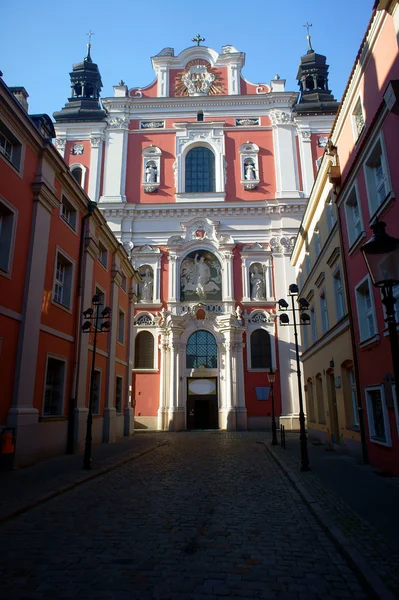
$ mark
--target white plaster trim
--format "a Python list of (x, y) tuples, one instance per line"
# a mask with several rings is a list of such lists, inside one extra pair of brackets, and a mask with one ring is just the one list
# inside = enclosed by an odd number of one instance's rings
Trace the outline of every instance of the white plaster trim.
[(67, 334), (63, 332), (50, 327), (42, 324), (40, 326), (40, 330), (44, 332), (54, 336), (65, 340), (70, 342), (74, 342), (74, 337)]
[[(374, 386), (368, 386), (364, 388), (366, 402), (367, 414), (369, 429), (370, 441), (373, 443), (389, 447), (392, 445), (390, 426), (388, 411), (386, 404), (385, 390), (383, 385), (376, 385)], [(374, 430), (374, 420), (372, 414), (372, 409), (371, 400), (369, 397), (368, 392), (374, 390), (380, 390), (383, 414), (384, 425), (385, 433), (385, 441), (379, 439), (372, 435), (372, 431)]]
[(23, 318), (21, 313), (18, 313), (12, 310), (2, 306), (0, 306), (0, 314), (7, 317), (14, 319), (18, 321), (22, 321), (22, 317)]
[(7, 269), (5, 270), (0, 269), (0, 275), (8, 279), (11, 279), (12, 275), (13, 262), (16, 236), (18, 220), (18, 209), (4, 198), (1, 194), (0, 197), (0, 204), (2, 204), (13, 214), (11, 242), (10, 244)]

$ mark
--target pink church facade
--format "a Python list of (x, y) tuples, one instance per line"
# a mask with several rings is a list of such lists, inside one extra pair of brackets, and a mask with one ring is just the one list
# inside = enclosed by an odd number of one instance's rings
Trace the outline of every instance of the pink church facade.
[(286, 297), (289, 284), (296, 280), (289, 258), (338, 104), (329, 92), (325, 57), (315, 53), (309, 44), (308, 53), (302, 57), (298, 77), (301, 92), (285, 91), (285, 81), (277, 76), (270, 84), (251, 84), (242, 75), (246, 55), (232, 46), (224, 46), (220, 54), (209, 47), (192, 46), (175, 56), (173, 48), (166, 48), (151, 59), (156, 80), (145, 88), (129, 87), (122, 82), (114, 87), (114, 96), (99, 100), (101, 77), (89, 54), (71, 73), (72, 94), (67, 105), (55, 115), (58, 150), (90, 198), (96, 201), (117, 239), (122, 242), (141, 278), (133, 322), (134, 353), (132, 383), (136, 427), (163, 430), (218, 428), (225, 429), (255, 429), (269, 426), (271, 417), (271, 396), (266, 372), (272, 367), (277, 373), (274, 394), (277, 417), (289, 430), (298, 428), (298, 401), (292, 328), (280, 328), (276, 319), (278, 298)]

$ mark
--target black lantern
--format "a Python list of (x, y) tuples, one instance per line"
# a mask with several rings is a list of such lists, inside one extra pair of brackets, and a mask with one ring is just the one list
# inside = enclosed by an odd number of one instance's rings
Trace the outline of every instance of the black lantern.
[(386, 224), (377, 220), (371, 227), (374, 236), (360, 248), (364, 258), (373, 283), (376, 287), (384, 287), (399, 284), (399, 239), (392, 237), (385, 232)]

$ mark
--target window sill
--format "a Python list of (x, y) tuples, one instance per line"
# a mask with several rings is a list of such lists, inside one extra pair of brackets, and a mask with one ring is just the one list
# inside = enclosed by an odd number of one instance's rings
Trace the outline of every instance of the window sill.
[(104, 264), (100, 259), (97, 259), (97, 262), (102, 266), (104, 270), (108, 272), (108, 262)]
[(5, 271), (1, 269), (0, 270), (0, 276), (3, 276), (4, 278), (11, 279), (11, 271)]
[(387, 447), (391, 447), (391, 445), (392, 445), (390, 440), (388, 440), (381, 438), (374, 437), (370, 436), (370, 441), (376, 444), (381, 445)]
[(52, 297), (51, 304), (52, 304), (58, 308), (61, 309), (70, 314), (72, 314), (72, 309), (58, 302), (53, 298)]
[(382, 202), (375, 211), (370, 217), (370, 223), (372, 223), (376, 220), (383, 216), (395, 199), (395, 193), (392, 191), (390, 191)]
[(61, 215), (60, 214), (60, 218), (63, 223), (76, 235), (78, 235), (78, 231), (76, 226), (74, 227)]
[(368, 348), (378, 344), (380, 342), (380, 338), (379, 334), (374, 335), (374, 336), (363, 341), (360, 341), (359, 348), (362, 349)]
[(354, 254), (358, 249), (365, 238), (366, 236), (366, 232), (362, 231), (351, 245), (349, 246), (348, 253), (350, 255)]
[[(22, 170), (21, 165), (18, 167), (7, 158), (4, 154), (0, 152), (0, 159), (2, 159), (14, 172), (17, 175), (22, 179), (23, 178), (23, 174)], [(21, 159), (21, 164), (22, 162), (22, 157)]]
[(356, 432), (360, 432), (360, 427), (355, 425), (351, 426), (346, 426), (345, 429), (351, 431)]
[(137, 373), (159, 373), (159, 369), (148, 369), (134, 368), (133, 367), (132, 372)]
[(198, 192), (194, 193), (176, 193), (176, 203), (190, 202), (195, 203), (199, 201), (204, 202), (213, 202), (224, 201), (226, 196), (225, 192)]
[(67, 421), (68, 419), (68, 417), (60, 415), (44, 415), (40, 417), (39, 418), (39, 422), (50, 422)]

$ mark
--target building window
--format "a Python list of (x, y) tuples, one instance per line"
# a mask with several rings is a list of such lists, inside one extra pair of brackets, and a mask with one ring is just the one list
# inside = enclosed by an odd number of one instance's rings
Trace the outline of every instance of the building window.
[(101, 384), (101, 370), (95, 370), (93, 376), (94, 374), (93, 381), (93, 393), (92, 410), (93, 414), (100, 414), (100, 406)]
[(358, 198), (357, 189), (355, 185), (351, 191), (345, 203), (345, 210), (349, 243), (350, 246), (355, 243), (355, 242), (361, 234), (363, 230), (363, 226), (359, 203)]
[(365, 171), (367, 187), (367, 190), (370, 212), (371, 217), (387, 197), (391, 190), (390, 185), (386, 160), (383, 153), (381, 138), (375, 145), (365, 164)]
[(270, 369), (272, 365), (271, 358), (271, 343), (270, 334), (263, 329), (257, 329), (252, 333), (250, 338), (251, 352), (251, 369)]
[(61, 211), (61, 218), (66, 222), (76, 231), (77, 227), (77, 211), (75, 208), (68, 200), (65, 196), (62, 196)]
[(332, 198), (331, 195), (326, 203), (326, 208), (327, 228), (328, 232), (331, 232), (334, 227), (336, 223), (336, 217), (334, 203)]
[(337, 320), (339, 320), (344, 316), (346, 311), (345, 309), (345, 305), (344, 290), (342, 282), (341, 270), (337, 269), (333, 276), (334, 280), (334, 290), (336, 310)]
[(322, 325), (322, 333), (324, 334), (328, 331), (329, 327), (328, 310), (327, 301), (325, 291), (323, 291), (320, 296), (321, 321)]
[(47, 357), (47, 364), (45, 394), (43, 412), (43, 416), (56, 416), (62, 414), (64, 393), (65, 371), (65, 361), (51, 357)]
[(315, 312), (314, 307), (310, 307), (310, 319), (311, 327), (312, 339), (312, 343), (316, 342), (318, 338), (317, 331), (317, 327), (316, 316)]
[(368, 417), (370, 439), (375, 442), (385, 445), (391, 445), (389, 421), (383, 388), (383, 386), (374, 386), (376, 387), (365, 388)]
[(305, 265), (305, 273), (306, 277), (309, 276), (309, 275), (311, 271), (311, 261), (310, 256), (308, 248), (305, 253), (305, 261), (304, 259)]
[(8, 274), (11, 270), (11, 263), (16, 221), (16, 214), (10, 205), (0, 199), (0, 271)]
[(125, 274), (123, 273), (122, 272), (121, 283), (121, 289), (126, 292), (127, 290), (127, 278)]
[(103, 245), (101, 241), (99, 241), (99, 250), (98, 259), (101, 264), (107, 269), (108, 265), (108, 252), (107, 248)]
[(318, 421), (321, 425), (326, 423), (325, 407), (324, 404), (323, 392), (322, 377), (320, 373), (316, 375), (316, 395), (318, 414)]
[(123, 383), (123, 378), (119, 376), (116, 376), (115, 395), (115, 406), (117, 414), (122, 412), (122, 405)]
[(215, 192), (215, 156), (211, 150), (202, 146), (198, 146), (188, 152), (185, 161), (185, 193), (196, 193)]
[(321, 243), (320, 234), (318, 228), (314, 230), (313, 235), (314, 245), (315, 259), (316, 261), (321, 252)]
[(350, 428), (358, 428), (359, 424), (358, 415), (358, 408), (357, 399), (355, 378), (353, 366), (351, 365), (343, 368), (342, 372), (343, 376), (343, 387), (346, 422), (346, 426)]
[(244, 190), (251, 190), (256, 188), (260, 180), (259, 171), (259, 159), (258, 161), (259, 147), (254, 143), (248, 142), (243, 144), (239, 148), (241, 166), (241, 181), (244, 185)]
[(0, 121), (0, 153), (18, 170), (20, 170), (21, 164), (22, 149), (22, 145), (19, 141), (5, 125), (4, 123)]
[(197, 121), (199, 122), (203, 122), (204, 120), (204, 114), (202, 110), (199, 110), (197, 113)]
[(118, 342), (122, 344), (124, 343), (125, 327), (125, 315), (124, 311), (120, 309), (119, 311), (118, 320)]
[(67, 308), (71, 308), (73, 273), (73, 263), (58, 251), (56, 255), (56, 264), (54, 285), (53, 296), (53, 300)]
[(360, 341), (363, 341), (373, 337), (377, 333), (377, 329), (376, 325), (374, 303), (372, 295), (371, 287), (369, 278), (367, 277), (355, 288), (357, 308), (358, 320), (360, 337)]
[(302, 347), (302, 351), (306, 351), (308, 349), (309, 345), (309, 339), (308, 326), (305, 326), (301, 327), (301, 333)]
[(307, 381), (307, 396), (306, 394), (307, 402), (307, 408), (308, 418), (310, 422), (316, 422), (315, 415), (314, 397), (312, 380), (310, 377)]
[(186, 356), (186, 368), (193, 369), (197, 369), (202, 366), (206, 368), (217, 368), (217, 345), (214, 337), (211, 333), (201, 330), (192, 334), (187, 341)]
[(352, 114), (353, 125), (355, 137), (355, 142), (359, 138), (364, 128), (365, 124), (362, 106), (360, 97), (355, 106), (354, 110)]
[(150, 332), (146, 331), (142, 331), (137, 334), (135, 341), (135, 369), (154, 369), (154, 337)]
[(83, 171), (81, 167), (80, 166), (76, 166), (71, 168), (71, 174), (78, 184), (82, 186)]

